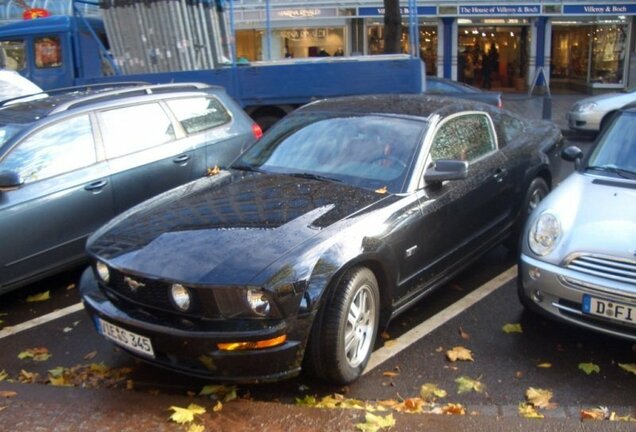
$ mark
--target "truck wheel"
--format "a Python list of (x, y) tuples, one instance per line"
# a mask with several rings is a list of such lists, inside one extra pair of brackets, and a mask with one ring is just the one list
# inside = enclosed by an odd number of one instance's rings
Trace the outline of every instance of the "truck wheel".
[(327, 304), (323, 305), (322, 316), (315, 326), (313, 336), (306, 354), (311, 359), (305, 359), (312, 372), (319, 377), (338, 384), (346, 384), (354, 381), (360, 377), (368, 362), (373, 349), (378, 327), (380, 312), (380, 299), (377, 281), (372, 271), (364, 267), (356, 267), (347, 272), (336, 288), (332, 300)]

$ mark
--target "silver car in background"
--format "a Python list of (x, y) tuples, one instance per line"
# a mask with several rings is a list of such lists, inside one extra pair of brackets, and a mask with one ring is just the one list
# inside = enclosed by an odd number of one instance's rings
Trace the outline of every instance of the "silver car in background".
[(636, 102), (636, 86), (633, 86), (620, 92), (603, 94), (582, 99), (573, 104), (569, 111), (565, 114), (570, 129), (583, 131), (598, 132), (603, 129), (610, 122), (612, 115), (624, 106)]
[(577, 147), (569, 147), (563, 151), (564, 158), (577, 164), (577, 170), (572, 174), (541, 202), (529, 218), (525, 228), (519, 270), (518, 289), (520, 300), (527, 308), (579, 326), (636, 341), (636, 105), (621, 110), (600, 136), (595, 148), (589, 156), (582, 161), (583, 154)]

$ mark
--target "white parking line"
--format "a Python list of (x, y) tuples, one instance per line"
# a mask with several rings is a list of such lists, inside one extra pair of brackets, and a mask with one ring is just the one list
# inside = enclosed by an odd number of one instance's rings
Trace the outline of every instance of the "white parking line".
[(510, 268), (481, 286), (477, 289), (443, 310), (396, 339), (392, 340), (385, 346), (373, 352), (369, 362), (363, 374), (366, 374), (384, 362), (388, 360), (453, 318), (495, 291), (517, 276), (517, 265), (510, 267)]
[(83, 309), (83, 305), (81, 302), (67, 307), (36, 318), (26, 322), (13, 326), (7, 327), (1, 330), (0, 331), (0, 339), (5, 338), (35, 327), (79, 311)]

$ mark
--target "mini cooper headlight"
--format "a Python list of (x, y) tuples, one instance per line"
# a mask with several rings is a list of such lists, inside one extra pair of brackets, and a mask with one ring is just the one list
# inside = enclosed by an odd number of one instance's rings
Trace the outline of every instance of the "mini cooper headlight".
[(191, 304), (191, 294), (187, 288), (180, 284), (173, 284), (171, 287), (171, 296), (173, 304), (180, 310), (185, 312), (190, 308)]
[(246, 299), (249, 306), (256, 315), (261, 316), (266, 316), (270, 313), (271, 309), (270, 301), (266, 295), (262, 290), (253, 288), (248, 288), (246, 291)]
[(583, 112), (590, 111), (596, 108), (597, 106), (597, 104), (593, 102), (586, 102), (588, 103), (583, 103), (580, 105), (578, 105), (576, 111), (579, 112)]
[(540, 256), (544, 256), (553, 251), (556, 246), (557, 242), (561, 235), (561, 227), (558, 219), (552, 214), (548, 213), (544, 213), (535, 221), (528, 234), (528, 243), (532, 252)]
[(99, 278), (103, 283), (108, 284), (108, 283), (110, 279), (110, 271), (108, 267), (105, 263), (101, 261), (97, 261), (95, 265), (95, 267), (97, 274)]

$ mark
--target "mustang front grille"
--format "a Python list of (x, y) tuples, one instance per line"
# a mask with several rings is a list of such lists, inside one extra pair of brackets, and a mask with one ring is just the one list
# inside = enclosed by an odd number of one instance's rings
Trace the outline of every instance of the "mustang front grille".
[(615, 281), (632, 284), (636, 284), (636, 261), (632, 261), (615, 257), (594, 255), (578, 255), (569, 261), (565, 266), (569, 269), (594, 276), (609, 279)]

